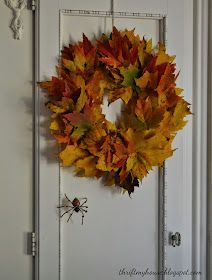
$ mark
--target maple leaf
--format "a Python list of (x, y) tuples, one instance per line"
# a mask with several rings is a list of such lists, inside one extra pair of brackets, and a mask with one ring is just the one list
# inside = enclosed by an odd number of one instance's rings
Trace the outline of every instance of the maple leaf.
[(184, 127), (187, 122), (187, 121), (184, 120), (185, 116), (191, 114), (190, 110), (188, 106), (188, 104), (185, 100), (181, 99), (177, 104), (174, 111), (173, 116), (171, 119), (170, 126), (170, 130), (173, 132), (175, 132), (182, 129)]
[(123, 100), (126, 105), (132, 97), (133, 92), (131, 87), (121, 87), (123, 88), (119, 88), (109, 92), (108, 99), (109, 104), (110, 104), (115, 101), (119, 99), (120, 97)]
[(82, 76), (76, 75), (78, 76), (75, 76), (74, 80), (77, 87), (81, 89), (81, 91), (76, 103), (76, 111), (80, 112), (84, 107), (87, 101), (87, 97), (85, 89), (85, 81)]
[(78, 141), (81, 137), (85, 135), (89, 129), (89, 127), (81, 125), (79, 126), (75, 126), (71, 135), (71, 137), (74, 142)]
[(148, 172), (143, 160), (141, 156), (137, 153), (137, 154), (135, 153), (130, 156), (127, 161), (127, 169), (129, 172), (130, 170), (134, 177), (135, 177), (141, 180), (146, 176)]
[(62, 134), (58, 134), (54, 133), (53, 135), (55, 139), (56, 139), (58, 143), (63, 144), (61, 143), (68, 144), (70, 140), (70, 138), (68, 135)]
[(64, 115), (65, 118), (70, 121), (72, 125), (81, 125), (85, 124), (86, 125), (90, 125), (89, 115), (85, 114), (87, 113), (82, 113), (75, 111), (72, 113), (71, 113)]
[(63, 113), (67, 111), (67, 109), (54, 104), (50, 102), (49, 102), (46, 104), (49, 109), (53, 112), (57, 114), (59, 114)]
[(104, 141), (100, 148), (99, 158), (96, 166), (99, 170), (106, 171), (111, 171), (113, 169), (112, 164), (112, 149), (111, 145), (113, 142), (110, 136), (111, 135), (107, 135), (104, 139)]
[(172, 138), (168, 139), (163, 135), (159, 133), (151, 135), (153, 134), (149, 133), (147, 133), (139, 143), (137, 143), (137, 150), (141, 158), (147, 169), (148, 170), (149, 170), (154, 166), (162, 166), (162, 165), (166, 158), (170, 157), (173, 153), (173, 151), (171, 148)]
[(152, 109), (152, 112), (148, 119), (146, 119), (146, 123), (148, 128), (154, 128), (158, 126), (162, 120), (164, 116), (165, 111), (165, 107), (161, 107), (159, 106)]
[(109, 84), (105, 76), (105, 75), (106, 74), (99, 70), (96, 70), (93, 75), (91, 79), (87, 84), (86, 87), (86, 91), (88, 95), (92, 100), (92, 101), (96, 103), (101, 104), (103, 99), (104, 90), (109, 87)]
[(140, 39), (139, 35), (135, 35), (135, 28), (131, 30), (129, 30), (125, 29), (122, 33), (123, 36), (127, 36), (127, 37), (133, 46), (134, 45), (138, 45), (140, 43)]
[(77, 73), (80, 72), (82, 73), (92, 71), (95, 66), (97, 62), (96, 51), (96, 47), (91, 43), (87, 37), (83, 33), (83, 41), (78, 43), (78, 44), (73, 45), (69, 45), (69, 48), (65, 47), (62, 51), (62, 65), (68, 70), (73, 73)]
[(83, 34), (83, 42), (78, 44), (74, 46), (74, 63), (76, 67), (77, 68), (82, 71), (89, 70), (94, 66), (96, 58), (96, 49), (90, 42), (87, 37)]
[(98, 174), (98, 170), (96, 168), (96, 158), (93, 156), (89, 156), (82, 159), (77, 160), (75, 164), (76, 169), (77, 173), (87, 177), (92, 177), (97, 175)]
[(143, 67), (149, 63), (152, 58), (151, 50), (152, 46), (152, 42), (151, 40), (147, 41), (144, 38), (140, 44), (139, 43), (138, 50), (138, 56), (141, 66)]
[(99, 143), (102, 143), (104, 138), (107, 134), (106, 130), (101, 126), (99, 125), (97, 125), (95, 126), (89, 130), (86, 136), (87, 136), (83, 141), (85, 144), (87, 150), (92, 154), (96, 156), (99, 156)]
[(137, 101), (135, 108), (135, 113), (139, 120), (142, 120), (140, 121), (145, 122), (151, 118), (152, 112), (152, 105), (151, 101), (149, 97), (148, 97), (144, 100), (143, 101), (140, 97)]
[(176, 84), (175, 83), (176, 78), (173, 72), (174, 70), (172, 66), (173, 65), (167, 64), (165, 71), (160, 80), (157, 89), (158, 95), (162, 95), (166, 93), (170, 88), (174, 88)]
[(115, 184), (124, 189), (128, 191), (129, 197), (130, 195), (130, 194), (134, 192), (134, 188), (137, 187), (139, 187), (139, 182), (137, 177), (135, 177), (130, 173), (128, 173), (128, 174), (123, 182), (120, 182), (120, 178), (119, 173), (121, 171), (117, 172), (117, 174), (115, 178)]
[(76, 141), (80, 139), (91, 127), (91, 123), (89, 117), (90, 116), (86, 113), (80, 113), (76, 111), (72, 112), (74, 113), (71, 113), (64, 115), (65, 118), (70, 121), (70, 122), (74, 127), (73, 131), (72, 132), (71, 137)]
[(166, 63), (172, 63), (174, 60), (176, 56), (169, 56), (169, 55), (165, 53), (166, 49), (164, 45), (160, 43), (159, 44), (159, 50), (157, 54), (157, 57), (155, 65), (156, 66)]
[(61, 52), (62, 56), (63, 59), (72, 60), (74, 59), (73, 54), (74, 49), (72, 44), (68, 44), (70, 45), (67, 47), (65, 46)]
[(60, 159), (62, 160), (63, 166), (69, 166), (73, 165), (73, 163), (77, 160), (85, 157), (86, 155), (87, 157), (87, 152), (85, 150), (81, 149), (78, 147), (74, 145), (67, 145), (65, 149), (60, 153)]
[(155, 72), (151, 73), (147, 71), (145, 71), (140, 78), (136, 79), (135, 80), (137, 86), (142, 90), (146, 90), (147, 86), (153, 89), (155, 89), (157, 87), (158, 81), (158, 72)]
[(76, 72), (76, 66), (74, 62), (70, 60), (66, 59), (62, 59), (62, 65), (71, 72)]
[(58, 122), (58, 120), (53, 120), (50, 125), (49, 128), (52, 130), (60, 130), (60, 126)]
[(42, 89), (46, 90), (48, 91), (50, 96), (51, 96), (56, 100), (60, 100), (62, 98), (64, 90), (65, 90), (65, 85), (64, 81), (58, 78), (53, 76), (51, 81), (46, 81), (40, 82), (38, 83)]
[(185, 100), (181, 99), (179, 99), (173, 111), (166, 111), (162, 120), (160, 124), (160, 128), (162, 132), (166, 134), (164, 135), (175, 135), (177, 131), (182, 129), (185, 125), (187, 122), (188, 121), (183, 119), (188, 115), (191, 114), (190, 110), (189, 105)]
[[(107, 65), (116, 68), (125, 64), (129, 65), (130, 63), (135, 64), (135, 63), (137, 59), (138, 48), (137, 44), (134, 45), (133, 46), (128, 37), (130, 35), (125, 32), (122, 32), (118, 31), (114, 26), (111, 35), (111, 39), (109, 40), (108, 38), (104, 38), (103, 42), (99, 41), (98, 42), (98, 49), (101, 56), (100, 61), (101, 61)], [(133, 35), (131, 33), (131, 37), (131, 39)]]
[(139, 70), (136, 66), (130, 65), (128, 65), (130, 66), (126, 68), (124, 67), (120, 67), (120, 72), (123, 77), (122, 85), (127, 87), (130, 86), (133, 88), (135, 87), (135, 78), (137, 78), (139, 74)]
[(109, 44), (103, 43), (99, 41), (97, 43), (99, 53), (102, 55), (104, 55), (104, 57), (100, 57), (99, 60), (106, 64), (115, 68), (116, 68), (121, 65), (121, 62), (117, 59), (115, 58), (115, 54), (114, 54), (112, 49)]

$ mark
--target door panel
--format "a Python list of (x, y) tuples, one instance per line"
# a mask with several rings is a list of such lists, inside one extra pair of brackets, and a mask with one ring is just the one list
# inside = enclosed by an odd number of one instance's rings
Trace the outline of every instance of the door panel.
[[(191, 125), (176, 138), (175, 145), (179, 149), (166, 164), (167, 175), (161, 180), (158, 169), (154, 169), (143, 181), (141, 187), (136, 189), (131, 199), (126, 195), (121, 195), (116, 188), (105, 187), (100, 180), (81, 178), (74, 176), (71, 168), (61, 168), (55, 157), (58, 149), (52, 138), (47, 135), (47, 111), (44, 105), (45, 100), (42, 92), (40, 95), (39, 165), (38, 231), (40, 252), (37, 261), (38, 279), (69, 279), (80, 280), (103, 279), (118, 279), (121, 268), (128, 270), (135, 268), (139, 271), (149, 270), (155, 272), (167, 264), (174, 269), (191, 269), (191, 244), (186, 232), (191, 233), (191, 167), (191, 140)], [(111, 15), (106, 13), (111, 9), (110, 1), (87, 1), (49, 0), (41, 1), (38, 20), (39, 34), (38, 80), (44, 80), (52, 75), (56, 75), (55, 70), (61, 47), (66, 44), (80, 40), (83, 32), (90, 38), (98, 37), (102, 32), (106, 33), (111, 31), (112, 25)], [(151, 37), (155, 46), (159, 40), (167, 39), (169, 52), (177, 55), (177, 64), (181, 70), (181, 77), (178, 85), (184, 88), (186, 99), (192, 101), (190, 92), (193, 77), (187, 73), (191, 68), (187, 63), (193, 55), (183, 48), (188, 41), (186, 36), (191, 30), (191, 26), (184, 27), (187, 10), (184, 11), (184, 0), (178, 1), (178, 7), (171, 1), (159, 0), (161, 1), (114, 1), (114, 24), (118, 29), (135, 28), (135, 32), (142, 36)], [(81, 215), (75, 212), (70, 222), (66, 223), (66, 216), (60, 219), (57, 207), (63, 199), (65, 193), (72, 199), (76, 197), (88, 197), (88, 212), (85, 216), (83, 226), (81, 226)], [(183, 246), (174, 249), (168, 243), (168, 235), (171, 230), (183, 232)], [(103, 109), (108, 119), (114, 120), (120, 111), (121, 102), (116, 102), (109, 108), (103, 104)], [(166, 32), (164, 13), (168, 14), (168, 31)], [(92, 14), (81, 10), (99, 11), (99, 15)], [(149, 13), (136, 16), (128, 13)], [(145, 279), (158, 279), (158, 276), (150, 276)], [(182, 197), (182, 193), (186, 188), (186, 198)], [(49, 16), (48, 5), (51, 5), (51, 16)], [(160, 279), (172, 279), (167, 276)], [(117, 12), (128, 12), (125, 15)], [(176, 223), (173, 218), (177, 216)], [(167, 192), (168, 197), (164, 198)], [(184, 253), (189, 250), (188, 254)]]
[[(61, 168), (61, 197), (66, 193), (73, 199), (75, 197), (87, 197), (89, 210), (85, 217), (83, 226), (81, 226), (81, 214), (73, 215), (70, 223), (66, 223), (67, 217), (61, 220), (61, 271), (62, 279), (69, 279), (70, 273), (75, 280), (88, 279), (116, 280), (122, 268), (130, 269), (132, 265), (141, 271), (148, 267), (153, 271), (158, 271), (158, 172), (157, 168), (143, 181), (141, 189), (136, 189), (131, 199), (127, 194), (123, 195), (114, 187), (106, 188), (100, 180), (81, 178), (74, 176), (69, 168)], [(82, 39), (82, 31), (90, 38), (95, 37), (102, 33), (107, 33), (111, 31), (112, 25), (112, 19), (106, 16), (104, 17), (88, 16), (69, 12), (67, 11), (61, 13), (61, 45), (71, 42), (76, 42)], [(153, 38), (154, 43), (159, 42), (159, 19), (147, 19), (121, 18), (115, 17), (114, 22), (116, 27), (122, 29), (126, 28), (131, 29), (136, 28), (135, 32), (141, 35), (145, 35)], [(115, 102), (109, 109), (106, 102), (104, 106), (104, 112), (106, 112), (106, 118), (115, 120), (116, 115), (120, 112), (120, 102)], [(70, 26), (75, 26), (75, 33), (71, 30)], [(76, 27), (79, 21), (81, 26)], [(151, 219), (147, 219), (147, 214)], [(84, 269), (79, 269), (82, 265)], [(156, 276), (151, 279), (157, 279)]]

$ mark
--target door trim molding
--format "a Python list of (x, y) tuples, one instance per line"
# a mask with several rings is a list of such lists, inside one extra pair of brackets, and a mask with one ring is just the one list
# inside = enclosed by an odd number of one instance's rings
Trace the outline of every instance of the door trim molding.
[[(207, 199), (208, 205), (208, 217), (207, 222), (208, 224), (207, 233), (208, 247), (207, 245), (208, 250), (207, 255), (207, 276), (209, 280), (212, 276), (212, 214), (212, 181), (212, 131), (211, 126), (212, 128), (212, 95), (211, 97), (212, 89), (212, 67), (210, 63), (208, 66), (208, 170), (208, 175), (207, 173), (208, 179), (208, 201)], [(212, 27), (211, 29), (212, 21), (212, 3), (210, 0), (209, 2), (209, 6), (208, 10), (209, 12), (208, 19), (209, 33), (208, 31), (209, 36), (208, 45), (208, 61), (212, 61)]]
[(194, 0), (194, 14), (193, 18), (194, 32), (193, 36), (194, 56), (194, 66), (193, 89), (193, 96), (195, 101), (193, 105), (194, 120), (193, 125), (193, 135), (194, 143), (193, 158), (194, 156), (193, 165), (193, 192), (192, 196), (193, 200), (193, 213), (192, 217), (193, 221), (193, 251), (192, 255), (193, 269), (195, 271), (200, 271), (201, 275), (199, 279), (206, 280), (206, 265), (207, 261), (206, 257), (207, 247), (207, 175), (207, 111), (208, 89), (207, 85), (208, 73), (208, 27), (208, 0)]

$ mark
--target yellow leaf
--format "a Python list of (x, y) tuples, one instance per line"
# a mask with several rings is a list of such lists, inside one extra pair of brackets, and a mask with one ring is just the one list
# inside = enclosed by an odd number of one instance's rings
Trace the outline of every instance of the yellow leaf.
[(131, 30), (124, 29), (126, 30), (121, 33), (123, 37), (125, 35), (126, 35), (130, 42), (134, 45), (139, 44), (140, 40), (140, 39), (139, 35), (136, 35), (134, 34), (135, 28)]
[(109, 104), (115, 101), (120, 98), (125, 102), (126, 105), (132, 97), (133, 92), (131, 87), (123, 87), (118, 89), (117, 89), (113, 91), (110, 91), (109, 93), (108, 100)]
[(82, 71), (84, 71), (86, 61), (86, 57), (85, 56), (82, 48), (77, 45), (74, 48), (75, 55), (74, 62), (75, 66), (78, 68)]
[(172, 65), (168, 64), (166, 67), (165, 73), (162, 76), (158, 85), (157, 90), (158, 94), (161, 95), (166, 94), (166, 93), (170, 88), (174, 88), (175, 86), (175, 82), (176, 78), (173, 72), (173, 69)]
[(146, 52), (150, 54), (151, 54), (152, 50), (152, 39), (151, 39), (147, 41), (146, 44)]
[(76, 106), (76, 111), (80, 112), (84, 107), (87, 101), (87, 96), (84, 90), (83, 89), (77, 101)]
[(91, 156), (89, 156), (82, 159), (80, 159), (75, 163), (76, 169), (76, 170), (78, 173), (82, 173), (83, 171), (83, 176), (89, 177), (96, 176), (96, 175), (98, 171), (96, 168), (96, 161), (95, 157)]
[(159, 52), (156, 60), (156, 64), (155, 65), (157, 66), (165, 63), (169, 63), (173, 62), (176, 56), (170, 56), (164, 52)]
[(175, 92), (178, 96), (179, 95), (183, 92), (183, 89), (181, 88), (175, 88)]
[(76, 71), (76, 67), (73, 61), (65, 59), (63, 59), (62, 62), (65, 68), (66, 68), (72, 72), (75, 72)]
[(58, 114), (66, 112), (66, 109), (62, 108), (61, 107), (49, 102), (47, 105), (49, 109), (53, 112)]
[(175, 132), (183, 128), (187, 122), (188, 121), (184, 121), (184, 118), (185, 116), (190, 114), (190, 111), (188, 107), (188, 103), (182, 99), (177, 103), (177, 104), (174, 111), (173, 116), (171, 119), (170, 128), (171, 131)]
[(147, 84), (148, 84), (149, 80), (150, 73), (148, 71), (144, 71), (146, 72), (138, 79), (135, 79), (136, 83), (136, 85), (140, 87), (142, 89), (146, 88)]
[(77, 76), (75, 81), (77, 86), (77, 87), (81, 88), (81, 92), (76, 104), (76, 111), (80, 112), (84, 107), (87, 101), (87, 96), (85, 90), (85, 83), (84, 79), (80, 76)]
[(58, 101), (58, 104), (59, 106), (67, 111), (73, 111), (74, 109), (74, 104), (73, 100), (69, 98), (63, 97), (61, 101)]
[(137, 179), (141, 180), (146, 176), (148, 172), (146, 167), (144, 163), (142, 161), (137, 158), (137, 159), (134, 164), (131, 172), (133, 176), (139, 178)]
[(133, 154), (135, 155), (131, 155), (128, 159), (127, 164), (128, 171), (131, 171), (131, 174), (135, 177), (136, 177), (140, 180), (141, 180), (146, 176), (148, 172), (146, 167), (142, 159), (139, 155), (140, 154)]
[(112, 169), (112, 167), (111, 166), (107, 164), (106, 159), (106, 158), (105, 154), (100, 154), (100, 156), (96, 165), (96, 168), (102, 171), (111, 171)]
[(71, 137), (76, 141), (80, 139), (89, 129), (89, 127), (85, 125), (80, 125), (75, 127), (73, 133), (72, 131)]
[(146, 166), (148, 170), (153, 166), (161, 166), (166, 158), (170, 157), (173, 153), (172, 149), (171, 148), (172, 138), (168, 141), (166, 137), (159, 133), (156, 133), (158, 134), (147, 136), (149, 135), (143, 137), (138, 146), (139, 146), (139, 153)]
[(77, 160), (82, 158), (86, 156), (88, 154), (83, 150), (81, 149), (76, 146), (72, 145), (67, 145), (65, 149), (60, 153), (60, 157), (63, 163), (63, 166), (69, 166), (73, 165), (73, 163)]
[(136, 84), (140, 89), (146, 89), (146, 88), (149, 82), (150, 87), (153, 89), (155, 89), (157, 85), (158, 78), (158, 74), (157, 72), (151, 73), (150, 73), (147, 71), (145, 71), (143, 75), (140, 78), (136, 79), (135, 78)]
[(96, 70), (91, 79), (87, 84), (86, 86), (86, 90), (89, 97), (90, 97), (97, 103), (102, 103), (102, 100), (105, 88), (108, 87), (108, 82), (105, 77), (105, 75), (102, 71), (98, 70)]
[(49, 127), (51, 130), (59, 130), (60, 128), (59, 124), (57, 120), (53, 120), (55, 121), (52, 121)]
[(108, 131), (116, 131), (117, 129), (116, 125), (114, 125), (116, 124), (109, 121), (106, 121), (106, 126)]
[(127, 165), (126, 163), (127, 171), (130, 171), (133, 167), (134, 165), (136, 160), (135, 155), (130, 155), (127, 160)]
[(45, 90), (50, 91), (50, 90), (52, 86), (52, 81), (44, 81), (42, 82), (38, 82), (38, 83), (41, 88)]

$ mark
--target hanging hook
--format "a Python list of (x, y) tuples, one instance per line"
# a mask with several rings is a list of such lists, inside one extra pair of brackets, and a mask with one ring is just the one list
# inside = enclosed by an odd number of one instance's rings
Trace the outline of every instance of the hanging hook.
[(112, 22), (112, 30), (114, 26), (114, 0), (111, 0), (111, 8)]

